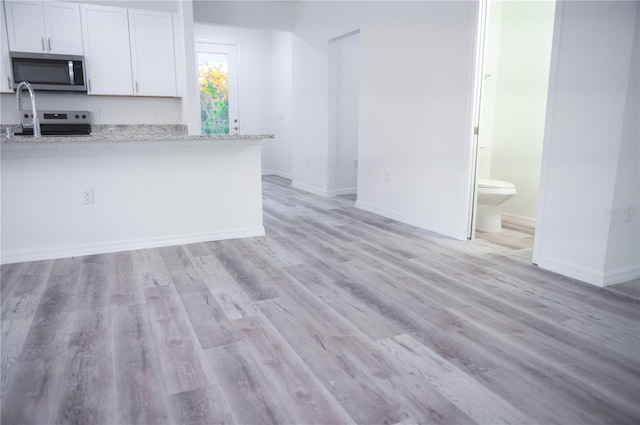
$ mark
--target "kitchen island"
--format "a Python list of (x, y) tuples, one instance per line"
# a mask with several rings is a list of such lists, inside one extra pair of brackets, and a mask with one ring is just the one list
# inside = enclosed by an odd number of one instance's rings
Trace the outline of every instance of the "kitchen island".
[(1, 262), (6, 263), (92, 254), (206, 241), (263, 235), (261, 180), (261, 142), (272, 135), (222, 135), (188, 136), (183, 126), (96, 126), (91, 136), (44, 136), (38, 140), (25, 135), (1, 139)]

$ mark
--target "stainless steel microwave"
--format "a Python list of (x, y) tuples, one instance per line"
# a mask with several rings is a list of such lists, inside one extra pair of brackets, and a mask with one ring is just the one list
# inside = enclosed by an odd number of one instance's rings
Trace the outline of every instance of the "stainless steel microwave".
[(10, 54), (14, 80), (14, 90), (22, 80), (29, 82), (34, 90), (47, 91), (80, 92), (87, 92), (87, 88), (85, 78), (84, 61), (84, 57), (80, 56), (63, 55), (32, 53), (11, 52)]

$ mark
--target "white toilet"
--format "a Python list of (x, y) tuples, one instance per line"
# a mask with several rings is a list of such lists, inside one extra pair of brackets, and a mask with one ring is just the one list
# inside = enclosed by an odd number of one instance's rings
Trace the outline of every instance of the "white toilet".
[(488, 179), (478, 179), (477, 200), (476, 230), (487, 233), (499, 232), (502, 228), (501, 213), (501, 204), (517, 194), (516, 188), (514, 184), (504, 181)]

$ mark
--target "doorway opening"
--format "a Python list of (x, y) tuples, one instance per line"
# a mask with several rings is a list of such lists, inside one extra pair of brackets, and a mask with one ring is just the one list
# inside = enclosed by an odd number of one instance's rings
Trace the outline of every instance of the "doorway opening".
[(353, 195), (354, 203), (357, 192), (358, 155), (359, 121), (359, 84), (360, 62), (360, 31), (357, 30), (329, 40), (329, 105), (329, 156), (328, 160), (329, 168), (328, 189), (338, 195)]
[(238, 75), (237, 46), (212, 43), (199, 43), (195, 44), (200, 101), (200, 120), (201, 134), (239, 134)]
[(476, 108), (474, 146), (476, 153), (474, 192), (474, 205), (469, 237), (519, 251), (530, 260), (532, 253), (543, 145), (555, 10), (555, 2), (482, 1), (481, 9), (485, 20), (479, 25), (481, 45), (479, 49), (481, 72), (477, 73), (476, 82), (479, 92)]

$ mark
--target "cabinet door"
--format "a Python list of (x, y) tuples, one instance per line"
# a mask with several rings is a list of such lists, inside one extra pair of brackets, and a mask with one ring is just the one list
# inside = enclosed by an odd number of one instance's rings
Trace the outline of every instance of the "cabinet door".
[(80, 5), (76, 3), (44, 2), (44, 16), (47, 53), (78, 55), (83, 55), (83, 50), (82, 35), (80, 13)]
[(144, 96), (177, 96), (176, 81), (173, 23), (172, 13), (157, 12), (138, 10), (129, 10), (129, 20), (131, 43), (131, 51), (133, 76), (135, 89), (135, 95)]
[[(9, 48), (6, 30), (4, 26), (0, 30), (2, 31), (0, 43), (0, 93), (13, 93), (12, 82), (12, 74), (11, 63), (9, 53)], [(0, 4), (0, 22), (5, 22), (4, 8), (2, 4)]]
[(85, 50), (85, 63), (88, 87), (88, 93), (95, 95), (133, 95), (133, 88), (131, 66), (129, 31), (127, 9), (123, 8), (82, 4), (81, 11), (83, 30), (83, 39)]
[(5, 2), (8, 36), (9, 45), (11, 51), (42, 53), (46, 51), (45, 30), (43, 6), (41, 1), (25, 1), (7, 0)]

